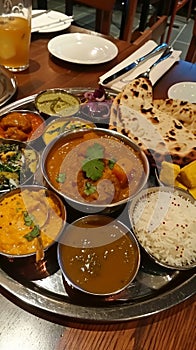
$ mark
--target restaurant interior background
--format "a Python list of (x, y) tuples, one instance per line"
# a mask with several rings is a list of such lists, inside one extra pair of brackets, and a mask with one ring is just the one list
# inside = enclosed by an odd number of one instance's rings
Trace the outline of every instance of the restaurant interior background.
[[(172, 32), (170, 39), (170, 44), (177, 50), (182, 50), (181, 59), (185, 59), (189, 44), (191, 39), (194, 21), (194, 17), (196, 9), (193, 5), (191, 16), (187, 21), (187, 6), (185, 5), (176, 15)], [(78, 4), (74, 4), (73, 12), (74, 18), (74, 22), (79, 26), (83, 27), (87, 29), (94, 30), (95, 26), (95, 9), (85, 6)], [(113, 36), (118, 38), (120, 33), (120, 29), (122, 12), (122, 6), (123, 0), (116, 0), (116, 4), (113, 12), (111, 29), (110, 34)], [(65, 13), (65, 0), (47, 0), (48, 9), (59, 11)], [(134, 21), (134, 25), (133, 30), (138, 26), (138, 22), (140, 17), (140, 13), (141, 5), (139, 0)], [(36, 8), (36, 1), (33, 1), (33, 8)]]

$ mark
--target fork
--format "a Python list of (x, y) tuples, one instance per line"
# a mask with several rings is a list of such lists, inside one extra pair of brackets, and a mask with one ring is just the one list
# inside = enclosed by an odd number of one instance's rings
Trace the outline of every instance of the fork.
[[(168, 46), (164, 51), (160, 57), (144, 72), (140, 74), (136, 77), (136, 79), (139, 78), (144, 77), (149, 79), (149, 77), (151, 70), (161, 62), (171, 56), (172, 52), (173, 52), (173, 48), (170, 46)], [(123, 80), (122, 78), (122, 81), (127, 83), (131, 81), (132, 79), (131, 80), (129, 79), (124, 78)]]
[(173, 48), (170, 46), (168, 46), (161, 56), (144, 72), (138, 75), (136, 78), (140, 78), (142, 77), (150, 79), (149, 78), (149, 77), (151, 70), (161, 62), (168, 58), (169, 57), (170, 57), (173, 51)]

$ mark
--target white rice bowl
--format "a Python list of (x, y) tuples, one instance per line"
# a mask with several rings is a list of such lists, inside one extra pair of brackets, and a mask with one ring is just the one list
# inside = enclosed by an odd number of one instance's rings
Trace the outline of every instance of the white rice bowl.
[(176, 269), (189, 269), (196, 266), (196, 201), (190, 195), (179, 189), (168, 187), (154, 187), (141, 191), (132, 201), (129, 208), (129, 216), (133, 230), (140, 244), (149, 255), (159, 264), (166, 267)]

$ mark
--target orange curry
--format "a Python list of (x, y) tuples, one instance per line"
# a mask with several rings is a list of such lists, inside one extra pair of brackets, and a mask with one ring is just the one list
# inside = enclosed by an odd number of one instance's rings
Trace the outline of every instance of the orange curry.
[(36, 113), (28, 111), (27, 112), (23, 111), (12, 111), (3, 117), (0, 121), (0, 137), (8, 139), (12, 139), (22, 141), (33, 140), (37, 138), (41, 135), (43, 131), (44, 123), (43, 119)]
[(105, 133), (100, 133), (91, 130), (66, 142), (62, 139), (53, 146), (48, 155), (46, 161), (46, 172), (49, 180), (56, 189), (67, 196), (82, 202), (86, 201), (95, 204), (106, 204), (118, 202), (127, 198), (135, 193), (143, 180), (145, 173), (142, 161), (139, 152), (135, 151), (131, 146), (127, 145), (122, 141), (112, 136)]

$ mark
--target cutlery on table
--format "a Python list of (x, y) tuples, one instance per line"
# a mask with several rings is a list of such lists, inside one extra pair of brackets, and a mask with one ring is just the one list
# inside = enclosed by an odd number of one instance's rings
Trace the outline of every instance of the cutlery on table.
[(173, 48), (170, 46), (168, 46), (163, 53), (149, 68), (144, 72), (138, 75), (137, 78), (143, 77), (145, 78), (149, 78), (150, 73), (153, 68), (158, 65), (158, 64), (166, 59), (171, 56), (172, 52), (173, 52)]
[(32, 14), (32, 16), (30, 17), (34, 18), (38, 17), (44, 14), (46, 14), (52, 11), (50, 10), (52, 9), (47, 9), (49, 10), (44, 10), (40, 12)]
[[(173, 48), (170, 46), (168, 46), (160, 57), (149, 67), (146, 71), (139, 74), (136, 78), (137, 80), (137, 78), (141, 78), (142, 77), (150, 79), (149, 78), (149, 77), (151, 70), (161, 62), (168, 58), (169, 57), (170, 57), (173, 51)], [(131, 79), (125, 78), (120, 80), (124, 82), (124, 83), (128, 83), (132, 80), (134, 79)]]
[(159, 45), (155, 47), (155, 48), (145, 55), (137, 59), (133, 62), (125, 67), (121, 69), (117, 72), (115, 73), (103, 80), (102, 84), (105, 85), (123, 75), (131, 70), (132, 70), (139, 66), (138, 65), (142, 63), (148, 59), (152, 57), (163, 50), (165, 50), (168, 46), (168, 44), (164, 43), (163, 43)]
[(59, 26), (63, 24), (64, 24), (69, 21), (70, 22), (74, 21), (73, 20), (73, 16), (68, 16), (68, 17), (63, 19), (59, 19), (56, 21), (41, 25), (35, 26), (32, 28), (32, 32), (34, 32), (38, 31), (42, 29), (45, 29), (50, 28), (54, 26), (54, 27)]

